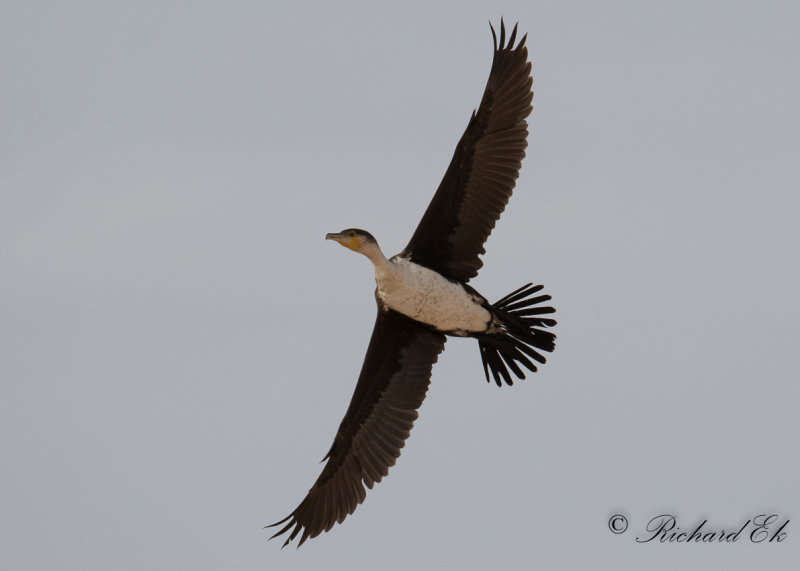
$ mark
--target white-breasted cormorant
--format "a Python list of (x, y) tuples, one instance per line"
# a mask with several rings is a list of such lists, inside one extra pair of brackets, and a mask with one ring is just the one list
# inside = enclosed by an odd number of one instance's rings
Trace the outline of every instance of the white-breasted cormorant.
[(554, 350), (555, 335), (545, 329), (557, 323), (546, 315), (554, 312), (553, 307), (540, 305), (550, 299), (550, 295), (536, 295), (544, 286), (527, 284), (493, 304), (465, 283), (479, 272), (484, 244), (512, 194), (527, 144), (527, 118), (532, 108), (532, 77), (524, 36), (515, 47), (516, 25), (507, 41), (502, 19), (499, 42), (493, 26), (494, 56), (490, 74), (479, 108), (474, 111), (439, 187), (405, 250), (387, 260), (371, 233), (358, 229), (348, 229), (325, 237), (368, 257), (375, 267), (377, 318), (354, 394), (326, 458), (327, 464), (305, 498), (290, 515), (272, 526), (285, 525), (273, 537), (290, 532), (284, 546), (300, 534), (299, 545), (342, 522), (365, 499), (366, 491), (385, 476), (400, 454), (428, 388), (432, 368), (448, 336), (477, 338), (486, 379), (513, 384), (509, 369), (519, 378), (525, 378), (521, 366), (536, 372), (536, 363), (545, 363), (542, 353)]

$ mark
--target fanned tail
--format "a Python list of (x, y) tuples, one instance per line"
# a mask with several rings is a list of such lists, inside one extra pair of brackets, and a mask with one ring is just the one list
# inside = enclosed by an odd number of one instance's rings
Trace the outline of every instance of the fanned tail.
[(509, 385), (513, 384), (509, 369), (520, 379), (524, 379), (525, 375), (520, 364), (532, 372), (537, 372), (537, 366), (533, 361), (543, 364), (547, 361), (540, 351), (551, 352), (555, 349), (555, 334), (544, 329), (556, 325), (556, 320), (542, 316), (556, 312), (553, 307), (539, 305), (550, 300), (551, 296), (546, 294), (535, 296), (544, 286), (530, 283), (510, 293), (492, 305), (493, 312), (503, 324), (503, 332), (476, 335), (487, 382), (490, 382), (489, 371), (497, 385), (502, 387), (502, 381)]

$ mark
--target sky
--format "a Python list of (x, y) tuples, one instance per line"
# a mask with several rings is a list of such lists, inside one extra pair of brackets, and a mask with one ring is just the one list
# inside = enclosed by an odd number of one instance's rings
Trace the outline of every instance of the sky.
[[(409, 569), (796, 569), (800, 559), (797, 343), (800, 338), (799, 185), (800, 127), (800, 9), (794, 2), (409, 2), (3, 2), (0, 11), (0, 565), (4, 569)], [(282, 549), (263, 527), (290, 514), (314, 482), (352, 393), (374, 321), (373, 274), (367, 260), (324, 240), (325, 233), (353, 226), (370, 230), (388, 255), (402, 250), (429, 202), (485, 85), (493, 51), (488, 23), (503, 18), (527, 33), (535, 90), (527, 156), (513, 198), (486, 245), (485, 266), (471, 285), (493, 300), (530, 281), (544, 284), (557, 310), (557, 348), (537, 374), (502, 390), (485, 382), (475, 341), (451, 339), (433, 370), (432, 384), (399, 462), (345, 523), (303, 545)], [(736, 541), (709, 543), (643, 541), (660, 515), (674, 515), (676, 531), (728, 534), (749, 525)], [(774, 515), (766, 542), (750, 538), (761, 515)]]

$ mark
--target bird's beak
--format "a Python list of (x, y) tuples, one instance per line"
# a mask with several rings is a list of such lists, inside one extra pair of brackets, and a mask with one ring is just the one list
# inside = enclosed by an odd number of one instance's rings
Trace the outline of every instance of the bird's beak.
[(342, 233), (327, 233), (325, 238), (328, 240), (333, 240), (337, 242), (343, 246), (348, 248), (354, 251), (358, 246), (358, 237), (353, 237), (351, 238)]

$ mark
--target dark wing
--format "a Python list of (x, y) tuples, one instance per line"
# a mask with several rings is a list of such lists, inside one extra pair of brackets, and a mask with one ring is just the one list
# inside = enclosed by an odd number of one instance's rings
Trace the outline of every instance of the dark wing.
[(298, 547), (308, 538), (312, 538), (342, 522), (366, 497), (365, 485), (369, 488), (386, 476), (400, 454), (428, 388), (432, 368), (444, 346), (446, 337), (393, 310), (379, 310), (373, 333), (353, 396), (330, 449), (325, 458), (327, 463), (305, 498), (290, 515), (269, 527), (289, 522), (272, 537), (291, 531), (284, 547), (302, 531)]
[(504, 25), (501, 20), (500, 42), (498, 47), (496, 34), (492, 27), (495, 49), (490, 75), (478, 110), (472, 116), (437, 191), (403, 254), (415, 262), (432, 269), (452, 279), (465, 282), (476, 275), (483, 263), (478, 256), (485, 253), (483, 246), (505, 207), (513, 191), (527, 144), (527, 118), (532, 108), (532, 81), (525, 42), (526, 36), (514, 47), (517, 30), (516, 24), (506, 46)]

